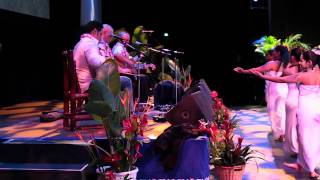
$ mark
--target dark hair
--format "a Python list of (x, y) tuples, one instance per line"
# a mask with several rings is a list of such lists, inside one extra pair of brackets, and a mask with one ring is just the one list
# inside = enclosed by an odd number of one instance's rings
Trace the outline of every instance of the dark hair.
[(101, 23), (97, 21), (91, 21), (89, 22), (82, 27), (83, 31), (83, 33), (89, 33), (95, 29), (98, 29), (96, 30), (101, 31), (103, 27), (102, 23)]
[(276, 46), (274, 50), (280, 52), (281, 60), (281, 61), (283, 64), (285, 68), (289, 62), (290, 58), (289, 52), (287, 48), (287, 47), (281, 45), (277, 45), (279, 46)]
[(290, 53), (290, 57), (291, 56), (295, 57), (297, 61), (300, 61), (300, 59), (302, 52), (303, 52), (301, 48), (297, 47), (295, 48), (293, 48)]
[(316, 52), (311, 51), (311, 62), (312, 60), (313, 67), (317, 65), (320, 67), (320, 55), (315, 53)]
[(266, 54), (267, 55), (272, 55), (273, 50), (271, 49), (267, 51)]
[(311, 61), (313, 68), (317, 63), (320, 67), (320, 56), (314, 53), (314, 52), (310, 50), (305, 52), (302, 54), (302, 55), (304, 59), (308, 62), (309, 62)]

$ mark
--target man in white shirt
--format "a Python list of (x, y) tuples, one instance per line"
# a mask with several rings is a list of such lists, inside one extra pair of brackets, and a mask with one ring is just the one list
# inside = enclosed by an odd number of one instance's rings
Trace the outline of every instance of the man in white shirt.
[(100, 55), (98, 45), (99, 40), (100, 41), (101, 37), (102, 23), (95, 21), (91, 21), (85, 25), (84, 30), (85, 33), (81, 35), (81, 39), (76, 45), (73, 52), (73, 55), (75, 63), (76, 71), (80, 88), (82, 93), (87, 91), (91, 82), (96, 75), (96, 72), (101, 65), (105, 62), (106, 58)]
[[(103, 24), (102, 34), (101, 35), (101, 39), (98, 45), (99, 49), (99, 53), (107, 59), (111, 58), (112, 60), (114, 57), (114, 56), (110, 47), (109, 48), (109, 44), (113, 37), (113, 32), (114, 32), (113, 28), (109, 25), (107, 24)], [(121, 88), (121, 90), (127, 89), (129, 92), (131, 98), (130, 103), (130, 107), (132, 111), (133, 109), (133, 102), (132, 83), (131, 79), (125, 76), (120, 76)]]
[(137, 63), (130, 57), (129, 53), (126, 48), (126, 44), (130, 42), (130, 37), (129, 33), (123, 31), (119, 33), (119, 37), (122, 39), (114, 45), (112, 49), (112, 52), (115, 57), (118, 64), (118, 68), (120, 73), (125, 73), (123, 74), (129, 73), (133, 73), (134, 65)]
[[(129, 33), (125, 31), (121, 31), (118, 36), (121, 38), (112, 48), (112, 52), (115, 58), (118, 65), (118, 68), (119, 72), (124, 74), (125, 75), (130, 75), (128, 76), (132, 78), (132, 80), (137, 80), (137, 76), (133, 76), (131, 75), (136, 73), (136, 71), (135, 66), (139, 60), (139, 56), (134, 57), (132, 58), (129, 53), (126, 47), (128, 46), (130, 41), (130, 37)], [(151, 93), (150, 89), (151, 85), (150, 86), (150, 81), (147, 75), (141, 74), (140, 74), (138, 78), (140, 81), (140, 87), (138, 87), (138, 82), (134, 84), (134, 97), (135, 97), (139, 98), (139, 102), (147, 102), (148, 98), (148, 97)], [(154, 70), (155, 66), (151, 68)]]

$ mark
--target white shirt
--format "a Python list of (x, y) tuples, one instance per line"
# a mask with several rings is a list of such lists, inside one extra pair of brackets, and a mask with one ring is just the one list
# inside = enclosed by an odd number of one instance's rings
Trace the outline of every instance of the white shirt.
[(89, 34), (83, 34), (80, 40), (76, 45), (73, 52), (73, 56), (75, 63), (76, 70), (78, 81), (80, 86), (81, 92), (85, 92), (88, 89), (91, 82), (96, 75), (96, 71), (105, 61), (105, 57), (104, 57), (99, 54), (98, 41), (98, 40)]
[(100, 55), (104, 56), (104, 57), (113, 59), (114, 57), (111, 49), (109, 45), (103, 41), (100, 41), (98, 45), (99, 49), (99, 51)]
[(125, 57), (129, 58), (129, 54), (126, 48), (122, 43), (118, 42), (113, 46), (112, 51), (113, 55), (115, 55), (119, 54)]

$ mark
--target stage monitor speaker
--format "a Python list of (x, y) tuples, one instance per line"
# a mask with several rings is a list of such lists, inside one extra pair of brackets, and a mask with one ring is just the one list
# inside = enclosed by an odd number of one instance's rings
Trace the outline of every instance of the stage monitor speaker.
[(181, 101), (165, 115), (166, 120), (167, 120), (173, 125), (179, 125), (183, 123), (193, 124), (191, 125), (198, 126), (200, 121), (198, 120), (203, 119), (207, 122), (213, 121), (212, 120), (214, 114), (212, 108), (213, 103), (212, 99), (207, 97), (207, 92), (201, 88), (200, 89), (200, 90), (189, 94), (183, 97)]
[(185, 96), (186, 96), (192, 93), (199, 91), (201, 91), (207, 100), (210, 100), (210, 104), (214, 105), (213, 104), (214, 102), (212, 100), (211, 95), (211, 91), (207, 84), (206, 83), (204, 79), (200, 79), (199, 81), (195, 81), (189, 89), (187, 89), (184, 95)]
[(185, 96), (189, 95), (190, 94), (195, 92), (200, 91), (204, 92), (204, 95), (208, 97), (206, 98), (211, 98), (211, 91), (207, 84), (206, 83), (204, 79), (199, 79), (201, 80), (197, 81), (191, 85), (191, 87), (187, 89), (184, 95)]

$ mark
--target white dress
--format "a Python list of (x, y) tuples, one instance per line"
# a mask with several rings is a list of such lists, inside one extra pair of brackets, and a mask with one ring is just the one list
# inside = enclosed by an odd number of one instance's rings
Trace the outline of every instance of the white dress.
[[(268, 102), (268, 93), (269, 85), (270, 81), (266, 80), (265, 81), (265, 91), (264, 89), (265, 95), (265, 100), (267, 104)], [(267, 73), (266, 72), (266, 74), (267, 74)]]
[(297, 129), (297, 113), (298, 103), (299, 91), (296, 83), (288, 83), (288, 94), (286, 100), (285, 108), (286, 114), (285, 134), (284, 150), (289, 153), (293, 154), (294, 153), (298, 153), (298, 148)]
[[(271, 80), (268, 84), (267, 97), (267, 109), (269, 118), (271, 122), (272, 133), (274, 139), (278, 139), (280, 136), (285, 134), (285, 103), (288, 91), (288, 87), (286, 83), (279, 83), (271, 82)], [(277, 76), (277, 77), (281, 76), (282, 72), (270, 71), (266, 73), (266, 74), (270, 76)]]
[(298, 117), (298, 137), (299, 145), (298, 162), (302, 167), (311, 172), (314, 171), (315, 167), (320, 163), (320, 85), (299, 85), (299, 94)]

